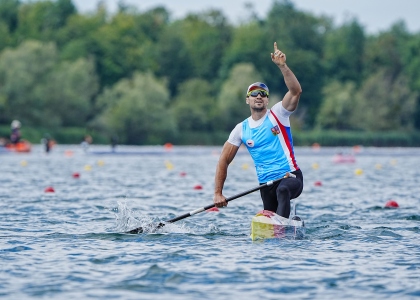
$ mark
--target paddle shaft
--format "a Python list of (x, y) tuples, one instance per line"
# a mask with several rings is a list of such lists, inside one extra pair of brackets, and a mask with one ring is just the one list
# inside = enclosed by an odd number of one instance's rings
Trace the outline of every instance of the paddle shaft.
[[(269, 186), (279, 181), (284, 178), (282, 178), (272, 181), (268, 181), (267, 183), (260, 185), (259, 186), (243, 192), (228, 198), (226, 198), (226, 202), (228, 202), (254, 192), (263, 188), (267, 186)], [(209, 209), (215, 207), (214, 203), (206, 206), (184, 214), (176, 217), (172, 219), (166, 221), (166, 223), (172, 223), (191, 216)]]

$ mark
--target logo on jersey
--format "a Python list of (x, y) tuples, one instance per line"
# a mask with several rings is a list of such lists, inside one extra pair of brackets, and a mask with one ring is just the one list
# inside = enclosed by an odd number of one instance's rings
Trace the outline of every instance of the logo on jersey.
[(275, 135), (276, 135), (280, 134), (280, 130), (277, 124), (276, 126), (272, 127), (271, 130), (272, 134)]
[(254, 147), (254, 141), (250, 139), (249, 138), (246, 142), (247, 146), (250, 147)]

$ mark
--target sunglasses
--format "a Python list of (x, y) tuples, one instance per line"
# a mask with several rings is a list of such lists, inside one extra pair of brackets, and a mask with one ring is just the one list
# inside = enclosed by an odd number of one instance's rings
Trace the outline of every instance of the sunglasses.
[(248, 92), (247, 96), (257, 97), (259, 93), (261, 96), (262, 97), (268, 97), (269, 94), (266, 91), (262, 90), (255, 90)]

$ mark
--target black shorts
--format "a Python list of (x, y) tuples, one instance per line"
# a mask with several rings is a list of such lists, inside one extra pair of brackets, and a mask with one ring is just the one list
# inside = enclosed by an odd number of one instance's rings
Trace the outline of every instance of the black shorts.
[(275, 212), (277, 211), (278, 204), (277, 197), (277, 189), (280, 185), (286, 187), (289, 191), (290, 195), (290, 199), (296, 198), (302, 193), (303, 187), (303, 175), (300, 169), (292, 172), (297, 178), (291, 177), (285, 178), (277, 182), (272, 185), (262, 188), (260, 192), (264, 207), (264, 210), (269, 210)]

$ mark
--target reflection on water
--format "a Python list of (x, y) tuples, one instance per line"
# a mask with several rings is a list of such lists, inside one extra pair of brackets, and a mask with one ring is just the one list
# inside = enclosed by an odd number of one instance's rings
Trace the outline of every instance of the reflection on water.
[[(137, 235), (123, 234), (129, 229), (156, 224), (212, 203), (213, 178), (220, 147), (173, 147), (170, 152), (157, 147), (118, 147), (119, 154), (110, 154), (107, 147), (91, 147), (92, 153), (85, 153), (76, 146), (58, 146), (48, 156), (35, 147), (33, 153), (20, 155), (0, 154), (2, 175), (0, 179), (0, 209), (1, 248), (0, 297), (7, 299), (43, 298), (64, 299), (116, 299), (234, 299), (239, 298), (254, 299), (329, 299), (334, 298), (373, 299), (392, 298), (414, 299), (420, 295), (419, 279), (420, 253), (419, 243), (420, 193), (419, 149), (388, 148), (384, 149), (360, 148), (352, 161), (338, 162), (333, 158), (338, 152), (349, 153), (354, 149), (324, 149), (296, 148), (298, 163), (304, 174), (304, 191), (296, 201), (298, 213), (305, 221), (306, 231), (303, 239), (275, 239), (253, 242), (250, 238), (250, 220), (263, 207), (258, 192), (231, 201), (228, 207), (218, 211), (204, 212), (158, 229)], [(231, 165), (224, 192), (226, 196), (233, 196), (258, 185), (250, 157), (242, 149)], [(393, 200), (400, 204), (398, 209), (385, 208), (385, 202)], [(45, 192), (46, 187), (54, 187), (54, 193)]]

